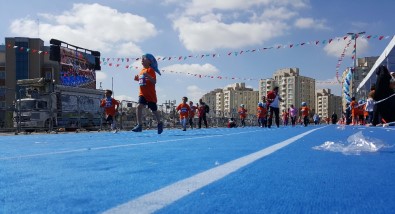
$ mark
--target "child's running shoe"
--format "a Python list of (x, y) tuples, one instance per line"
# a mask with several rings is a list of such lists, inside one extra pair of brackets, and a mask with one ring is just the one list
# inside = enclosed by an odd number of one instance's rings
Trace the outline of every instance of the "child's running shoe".
[(134, 132), (142, 132), (142, 126), (138, 124), (139, 125), (137, 125), (131, 130)]
[(157, 125), (158, 129), (158, 134), (161, 134), (163, 131), (163, 122), (158, 123), (158, 127)]

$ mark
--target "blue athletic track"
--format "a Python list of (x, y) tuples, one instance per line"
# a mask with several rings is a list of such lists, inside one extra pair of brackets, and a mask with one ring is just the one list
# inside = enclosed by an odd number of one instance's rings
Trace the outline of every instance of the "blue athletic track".
[(231, 129), (227, 128), (189, 129), (185, 132), (177, 129), (166, 130), (159, 136), (155, 130), (144, 131), (140, 133), (121, 131), (117, 133), (101, 132), (0, 136), (0, 213), (166, 213), (345, 213), (395, 213), (395, 129), (379, 127), (320, 125), (321, 126), (268, 128), (249, 127)]

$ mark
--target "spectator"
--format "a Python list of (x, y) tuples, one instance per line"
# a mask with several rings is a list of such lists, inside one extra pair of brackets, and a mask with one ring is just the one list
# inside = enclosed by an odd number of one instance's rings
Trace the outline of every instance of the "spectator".
[(338, 119), (338, 117), (336, 113), (334, 111), (333, 114), (332, 113), (331, 118), (332, 124), (336, 124)]
[[(384, 123), (395, 122), (395, 96), (393, 96), (394, 92), (393, 88), (391, 88), (391, 84), (395, 84), (390, 81), (394, 82), (393, 78), (385, 66), (379, 66), (377, 70), (376, 69), (377, 78), (375, 86), (375, 92), (373, 98), (376, 102), (374, 109), (372, 125), (376, 125), (380, 123), (380, 122)], [(379, 117), (381, 117), (381, 121), (379, 121)]]
[(207, 109), (208, 109), (202, 99), (199, 100), (198, 115), (199, 119), (198, 122), (198, 126), (200, 130), (202, 124), (202, 120), (203, 120), (205, 127), (208, 128), (207, 118), (206, 117)]
[(235, 118), (230, 118), (227, 125), (228, 128), (236, 128), (237, 127), (235, 122), (234, 119)]

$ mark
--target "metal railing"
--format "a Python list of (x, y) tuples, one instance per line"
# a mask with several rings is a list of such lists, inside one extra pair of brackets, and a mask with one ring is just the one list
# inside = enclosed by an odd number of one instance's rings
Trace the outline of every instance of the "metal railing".
[[(105, 119), (104, 108), (100, 108), (100, 99), (91, 98), (87, 99), (83, 96), (67, 95), (69, 100), (60, 100), (55, 96), (60, 96), (54, 92), (48, 95), (59, 101), (65, 102), (63, 104), (49, 102), (47, 109), (36, 110), (38, 112), (49, 115), (44, 127), (30, 127), (22, 125), (27, 118), (25, 115), (26, 111), (17, 106), (13, 109), (14, 115), (14, 120), (18, 126), (10, 127), (18, 133), (20, 132), (37, 131), (35, 132), (45, 131), (49, 132), (56, 131), (85, 131), (95, 131), (110, 130), (110, 124), (107, 124)], [(122, 100), (118, 109), (118, 113), (114, 118), (118, 129), (129, 131), (137, 124), (136, 113), (138, 102), (129, 100)], [(164, 123), (164, 127), (169, 129), (176, 128), (181, 128), (179, 117), (174, 104), (165, 103), (158, 105), (158, 110)], [(233, 114), (225, 115), (225, 113), (217, 115), (214, 113), (207, 115), (208, 127), (226, 127), (229, 119), (233, 117), (238, 125), (240, 125), (240, 120), (237, 114)], [(156, 128), (156, 122), (152, 113), (149, 108), (143, 108), (143, 125), (144, 129)], [(257, 119), (255, 115), (248, 115), (245, 121), (247, 126), (258, 126)], [(193, 118), (194, 129), (198, 126), (198, 118), (197, 115)], [(97, 111), (92, 111), (94, 106), (97, 106)], [(52, 106), (53, 104), (57, 104), (57, 106)], [(58, 108), (63, 106), (63, 109)]]

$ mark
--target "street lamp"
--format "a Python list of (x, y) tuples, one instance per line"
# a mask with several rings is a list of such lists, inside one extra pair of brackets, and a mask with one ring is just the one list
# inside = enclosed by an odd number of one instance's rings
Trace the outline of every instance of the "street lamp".
[(357, 38), (361, 35), (365, 34), (367, 32), (361, 31), (363, 32), (355, 33), (347, 33), (347, 35), (351, 35), (354, 40), (354, 60), (353, 64), (352, 79), (352, 96), (354, 96), (355, 86), (354, 88), (355, 80), (355, 74), (357, 66)]

